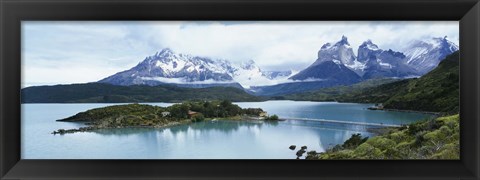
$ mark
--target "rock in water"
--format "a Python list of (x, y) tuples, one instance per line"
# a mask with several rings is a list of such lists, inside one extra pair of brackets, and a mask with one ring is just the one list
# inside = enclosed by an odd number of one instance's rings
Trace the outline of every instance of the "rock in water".
[(299, 152), (298, 150), (296, 154), (298, 158), (299, 157), (303, 156), (303, 155), (306, 151), (304, 149), (300, 149)]
[(288, 148), (291, 150), (295, 150), (296, 148), (296, 146), (294, 145), (292, 145)]

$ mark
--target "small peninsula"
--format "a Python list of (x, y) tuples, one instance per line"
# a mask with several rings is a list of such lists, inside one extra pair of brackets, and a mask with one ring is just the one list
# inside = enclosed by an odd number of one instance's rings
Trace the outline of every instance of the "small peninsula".
[(278, 120), (278, 115), (267, 116), (267, 112), (260, 108), (242, 108), (227, 100), (221, 101), (190, 101), (172, 105), (168, 107), (163, 107), (144, 104), (135, 104), (116, 105), (93, 109), (82, 112), (70, 117), (58, 120), (56, 121), (65, 122), (85, 122), (86, 127), (82, 127), (78, 129), (59, 129), (51, 134), (61, 134), (90, 131), (101, 129), (136, 127), (147, 127), (158, 128), (188, 123), (214, 119), (252, 120)]

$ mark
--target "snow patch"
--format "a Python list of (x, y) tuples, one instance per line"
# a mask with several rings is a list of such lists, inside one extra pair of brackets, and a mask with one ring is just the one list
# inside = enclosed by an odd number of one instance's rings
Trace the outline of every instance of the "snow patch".
[(349, 65), (344, 65), (351, 69), (358, 70), (362, 70), (366, 68), (366, 63), (362, 63), (356, 60), (352, 62), (354, 63)]
[(392, 69), (393, 67), (391, 64), (387, 63), (379, 62), (379, 64), (380, 66), (387, 67), (387, 68)]
[(187, 68), (188, 73), (189, 72), (192, 72), (197, 69), (193, 66), (191, 66)]
[(379, 50), (378, 46), (377, 46), (373, 44), (367, 44), (367, 48), (374, 51)]
[(405, 53), (408, 58), (407, 63), (408, 64), (412, 62), (412, 60), (414, 60), (421, 56), (422, 55), (426, 54), (428, 53), (428, 49), (426, 48), (425, 48), (418, 47), (414, 48), (406, 52)]

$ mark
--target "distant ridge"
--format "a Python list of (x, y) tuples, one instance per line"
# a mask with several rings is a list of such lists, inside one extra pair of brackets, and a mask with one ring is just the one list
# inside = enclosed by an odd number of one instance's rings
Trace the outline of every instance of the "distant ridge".
[(56, 85), (54, 86), (40, 86), (28, 87), (21, 90), (21, 102), (24, 103), (121, 103), (144, 102), (179, 102), (191, 100), (215, 100), (246, 101), (260, 101), (264, 99), (256, 97), (247, 93), (243, 90), (232, 87), (220, 87), (198, 88), (186, 88), (167, 85), (152, 86), (142, 85), (120, 86), (102, 83), (88, 83), (86, 84)]

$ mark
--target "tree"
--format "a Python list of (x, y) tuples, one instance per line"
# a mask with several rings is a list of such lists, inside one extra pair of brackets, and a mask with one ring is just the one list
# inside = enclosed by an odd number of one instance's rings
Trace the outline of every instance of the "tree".
[(195, 122), (200, 122), (205, 120), (205, 118), (203, 114), (199, 113), (197, 114), (192, 117), (192, 121)]
[(175, 104), (171, 106), (170, 105), (169, 109), (172, 117), (181, 118), (179, 119), (184, 119), (188, 118), (188, 112), (190, 108), (188, 105), (189, 104)]
[(232, 105), (232, 102), (228, 100), (223, 100), (220, 104), (220, 106), (224, 107), (225, 108), (226, 108)]
[(264, 119), (267, 120), (279, 120), (279, 117), (275, 114), (266, 118)]
[(355, 134), (352, 134), (352, 135), (347, 141), (346, 140), (342, 146), (343, 148), (348, 149), (353, 149), (357, 147), (361, 144), (367, 141), (368, 137), (362, 138), (362, 135), (359, 133)]

